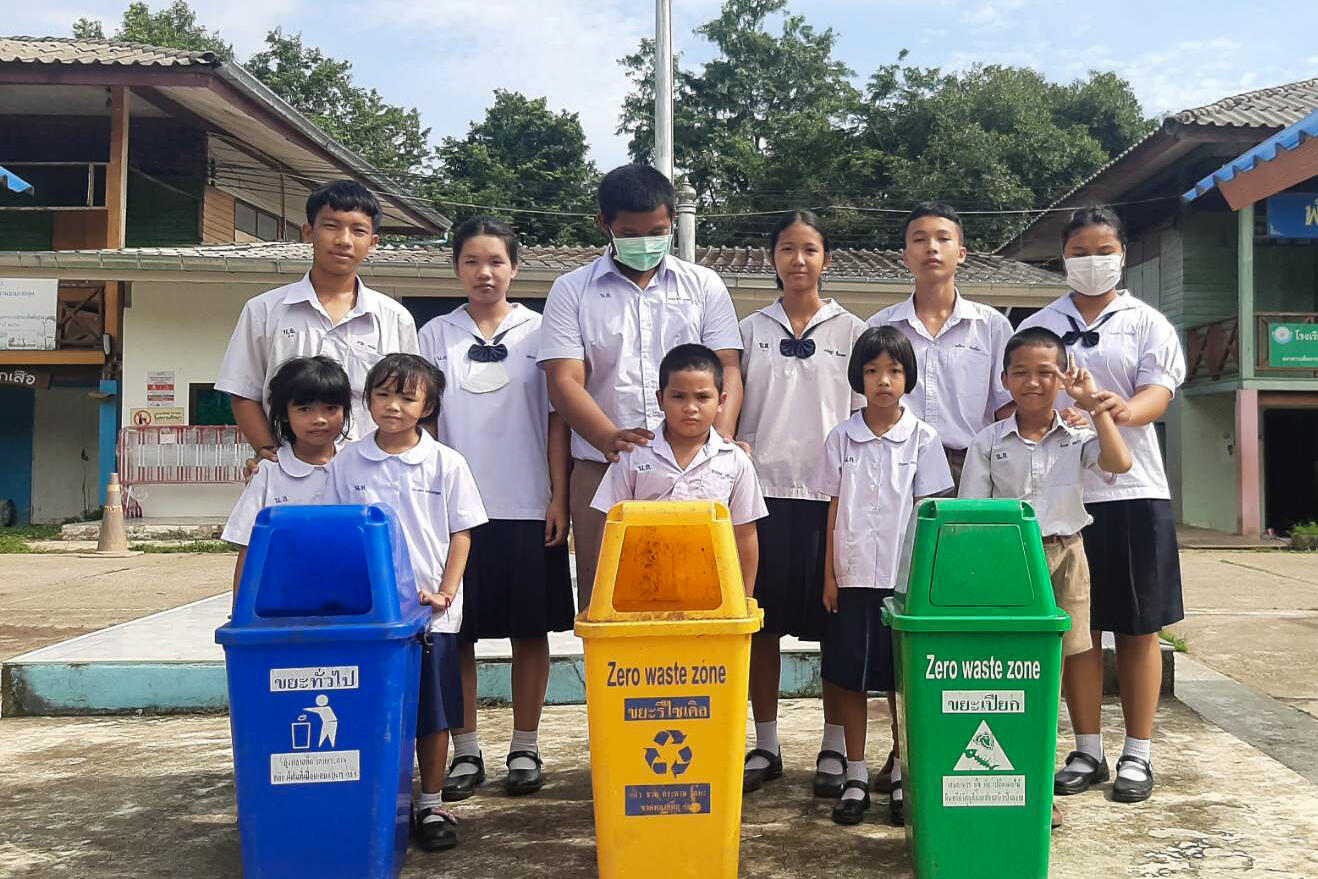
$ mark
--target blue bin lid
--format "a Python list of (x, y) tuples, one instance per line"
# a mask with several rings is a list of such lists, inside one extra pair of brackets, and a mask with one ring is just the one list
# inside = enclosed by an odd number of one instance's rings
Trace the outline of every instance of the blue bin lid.
[(215, 640), (222, 645), (243, 644), (379, 640), (411, 637), (423, 629), (431, 617), (430, 609), (419, 604), (410, 558), (395, 513), (385, 505), (353, 505), (315, 506), (288, 505), (264, 508), (256, 517), (230, 622), (216, 631)]

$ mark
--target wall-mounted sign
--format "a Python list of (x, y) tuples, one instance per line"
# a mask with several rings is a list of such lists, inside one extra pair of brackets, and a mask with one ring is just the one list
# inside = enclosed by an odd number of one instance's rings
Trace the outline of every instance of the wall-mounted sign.
[(56, 346), (56, 320), (58, 305), (58, 279), (44, 279), (0, 278), (0, 350), (54, 350)]
[(1290, 368), (1318, 369), (1318, 325), (1299, 323), (1269, 323), (1268, 328), (1269, 337), (1268, 362), (1269, 367)]
[(185, 424), (185, 415), (183, 407), (158, 407), (156, 408), (136, 408), (131, 410), (130, 417), (130, 424), (138, 427), (159, 426), (173, 426)]
[(156, 370), (146, 372), (146, 406), (151, 407), (174, 407), (176, 403), (176, 374), (174, 370)]
[(7, 386), (37, 389), (44, 389), (50, 387), (50, 373), (42, 371), (19, 367), (5, 367), (0, 369), (0, 386)]
[(1267, 198), (1267, 213), (1269, 234), (1275, 237), (1292, 238), (1318, 238), (1318, 193), (1284, 193)]

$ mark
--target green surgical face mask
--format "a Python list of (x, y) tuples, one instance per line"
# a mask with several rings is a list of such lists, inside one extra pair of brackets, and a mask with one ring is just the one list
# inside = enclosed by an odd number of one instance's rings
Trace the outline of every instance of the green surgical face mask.
[(672, 239), (671, 233), (666, 235), (625, 238), (616, 237), (610, 234), (617, 260), (626, 266), (641, 272), (646, 272), (655, 268), (670, 251)]

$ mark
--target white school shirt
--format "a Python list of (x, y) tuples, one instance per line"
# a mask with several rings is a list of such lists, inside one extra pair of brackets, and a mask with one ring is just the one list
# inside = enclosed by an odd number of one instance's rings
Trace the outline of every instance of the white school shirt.
[(781, 354), (780, 341), (795, 337), (781, 299), (740, 321), (743, 354), (741, 364), (744, 381), (744, 396), (736, 438), (751, 445), (753, 460), (764, 494), (769, 497), (828, 501), (808, 485), (815, 475), (828, 431), (864, 405), (864, 397), (851, 391), (848, 378), (848, 366), (853, 345), (866, 328), (865, 323), (832, 300), (827, 300), (808, 323), (801, 337), (815, 341), (815, 353), (806, 359)]
[(868, 321), (869, 326), (895, 325), (911, 341), (917, 360), (917, 382), (904, 399), (914, 410), (915, 416), (936, 430), (944, 446), (950, 449), (965, 449), (977, 433), (996, 420), (995, 411), (1010, 401), (1010, 396), (1002, 384), (1001, 375), (1005, 346), (1014, 331), (1006, 317), (989, 306), (966, 299), (958, 291), (953, 309), (937, 336), (931, 335), (916, 313), (914, 296), (881, 310)]
[(994, 423), (977, 435), (967, 451), (959, 492), (960, 498), (1015, 498), (1027, 501), (1033, 508), (1043, 537), (1076, 535), (1092, 521), (1083, 504), (1085, 471), (1103, 472), (1099, 466), (1100, 447), (1097, 434), (1089, 428), (1071, 428), (1054, 410), (1052, 426), (1038, 442), (1021, 437), (1015, 415)]
[(438, 422), (438, 439), (461, 453), (473, 472), (487, 513), (493, 519), (544, 519), (552, 495), (547, 455), (549, 405), (546, 378), (536, 361), (541, 315), (518, 303), (500, 323), (494, 334), (509, 352), (501, 363), (510, 377), (507, 386), (485, 393), (470, 392), (462, 386), (473, 365), (467, 353), (479, 338), (484, 341), (465, 304), (428, 322), (419, 333), (420, 353), (444, 372), (446, 380)]
[[(717, 272), (666, 255), (644, 291), (620, 273), (608, 252), (590, 264), (555, 279), (546, 301), (538, 360), (573, 359), (586, 362), (586, 389), (619, 430), (644, 427), (656, 433), (664, 415), (657, 402), (659, 366), (664, 355), (679, 344), (700, 343), (716, 351), (742, 349), (732, 299)], [(571, 449), (573, 458), (604, 462), (604, 455), (573, 431)]]
[(297, 282), (260, 294), (245, 303), (227, 348), (214, 385), (218, 390), (263, 403), (268, 412), (270, 379), (284, 362), (295, 357), (325, 355), (344, 365), (353, 393), (349, 440), (360, 438), (376, 427), (362, 398), (368, 371), (389, 353), (419, 353), (414, 319), (402, 305), (357, 280), (357, 301), (338, 324), (334, 324), (318, 298), (307, 274)]
[[(324, 502), (332, 504), (386, 504), (395, 511), (405, 539), (418, 590), (439, 592), (446, 564), (451, 534), (483, 525), (488, 520), (476, 484), (463, 455), (432, 438), (422, 429), (418, 445), (399, 454), (388, 454), (377, 445), (374, 432), (342, 449), (331, 464)], [(452, 604), (445, 611), (433, 613), (429, 628), (433, 632), (458, 633), (462, 621), (463, 591), (460, 586)]]
[[(1071, 320), (1081, 329), (1099, 332), (1098, 344), (1087, 348), (1081, 340), (1068, 347), (1078, 366), (1090, 371), (1099, 389), (1116, 392), (1128, 400), (1141, 387), (1157, 385), (1174, 392), (1185, 380), (1186, 366), (1180, 342), (1171, 323), (1156, 309), (1125, 291), (1121, 291), (1090, 326), (1085, 324), (1068, 293), (1024, 320), (1020, 328), (1043, 326), (1061, 336), (1073, 329)], [(1132, 456), (1132, 469), (1109, 480), (1091, 472), (1085, 477), (1085, 502), (1098, 502), (1133, 499), (1171, 499), (1154, 424), (1120, 429)], [(1056, 405), (1061, 409), (1074, 404), (1070, 396), (1061, 391)]]
[(827, 437), (822, 461), (813, 484), (818, 492), (838, 500), (833, 537), (833, 566), (838, 587), (896, 588), (900, 550), (916, 498), (939, 494), (954, 487), (943, 446), (933, 428), (916, 417), (911, 408), (904, 405), (901, 418), (882, 437), (876, 436), (863, 419), (862, 410), (836, 426)]
[(316, 465), (300, 460), (287, 443), (278, 448), (276, 461), (262, 459), (231, 512), (221, 536), (221, 540), (247, 547), (256, 516), (265, 507), (295, 504), (320, 504), (328, 477), (327, 465)]
[(618, 502), (630, 500), (653, 501), (684, 501), (697, 500), (720, 501), (728, 507), (733, 525), (742, 525), (764, 517), (767, 511), (751, 459), (736, 445), (725, 440), (715, 430), (710, 430), (708, 440), (684, 470), (679, 466), (670, 445), (664, 437), (662, 422), (650, 444), (621, 453), (618, 461), (610, 465), (592, 501), (593, 508), (606, 513)]

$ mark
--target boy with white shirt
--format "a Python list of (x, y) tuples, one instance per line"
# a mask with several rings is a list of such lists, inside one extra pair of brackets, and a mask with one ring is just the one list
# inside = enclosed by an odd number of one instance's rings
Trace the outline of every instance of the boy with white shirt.
[(359, 183), (339, 179), (318, 187), (308, 198), (303, 236), (313, 245), (312, 267), (301, 280), (251, 298), (244, 306), (221, 363), (214, 388), (230, 394), (235, 420), (260, 459), (275, 460), (278, 445), (270, 431), (268, 418), (269, 380), (281, 364), (291, 358), (324, 354), (341, 364), (347, 372), (354, 394), (350, 440), (369, 434), (374, 426), (362, 397), (367, 372), (387, 353), (417, 353), (418, 343), (414, 319), (400, 303), (365, 286), (357, 275), (358, 267), (380, 240), (376, 232), (381, 211), (375, 196)]
[(570, 512), (576, 559), (578, 602), (581, 608), (589, 602), (605, 517), (590, 504), (610, 461), (654, 439), (663, 417), (658, 400), (660, 362), (667, 351), (683, 343), (700, 343), (715, 351), (726, 372), (726, 400), (713, 424), (723, 438), (733, 437), (743, 397), (739, 364), (742, 343), (730, 295), (717, 272), (668, 256), (677, 194), (661, 171), (637, 163), (612, 170), (600, 183), (598, 223), (611, 239), (608, 251), (593, 263), (555, 279), (545, 304), (538, 361), (546, 373), (551, 403), (572, 428), (571, 452), (574, 462), (569, 485)]
[(915, 350), (920, 379), (906, 398), (915, 416), (936, 430), (944, 447), (954, 479), (959, 481), (967, 447), (978, 432), (1007, 413), (1010, 400), (996, 372), (1013, 329), (1005, 316), (989, 306), (962, 298), (956, 287), (956, 270), (966, 259), (964, 232), (957, 212), (945, 203), (929, 202), (918, 205), (905, 219), (903, 261), (916, 278), (915, 291), (909, 299), (883, 309), (868, 320), (870, 326), (894, 325), (906, 335)]
[[(1110, 414), (1098, 407), (1098, 390), (1090, 373), (1070, 362), (1062, 339), (1047, 328), (1035, 327), (1020, 331), (1006, 343), (1002, 379), (1016, 405), (1014, 414), (987, 427), (976, 436), (968, 449), (958, 496), (965, 498), (1020, 498), (1035, 509), (1057, 604), (1071, 615), (1072, 626), (1062, 637), (1063, 656), (1073, 656), (1091, 649), (1089, 568), (1080, 531), (1092, 521), (1083, 504), (1086, 472), (1118, 474), (1131, 470), (1131, 453)], [(1095, 430), (1070, 427), (1055, 409), (1058, 393), (1064, 389), (1080, 408), (1091, 412)], [(1060, 814), (1054, 805), (1053, 826), (1061, 825)]]
[(675, 347), (661, 360), (657, 398), (664, 416), (651, 443), (620, 453), (618, 460), (610, 465), (592, 500), (592, 507), (604, 515), (617, 503), (629, 500), (705, 500), (722, 502), (730, 510), (746, 594), (752, 595), (758, 561), (758, 541), (755, 521), (768, 514), (750, 456), (711, 427), (726, 401), (723, 365), (715, 352), (697, 343)]

